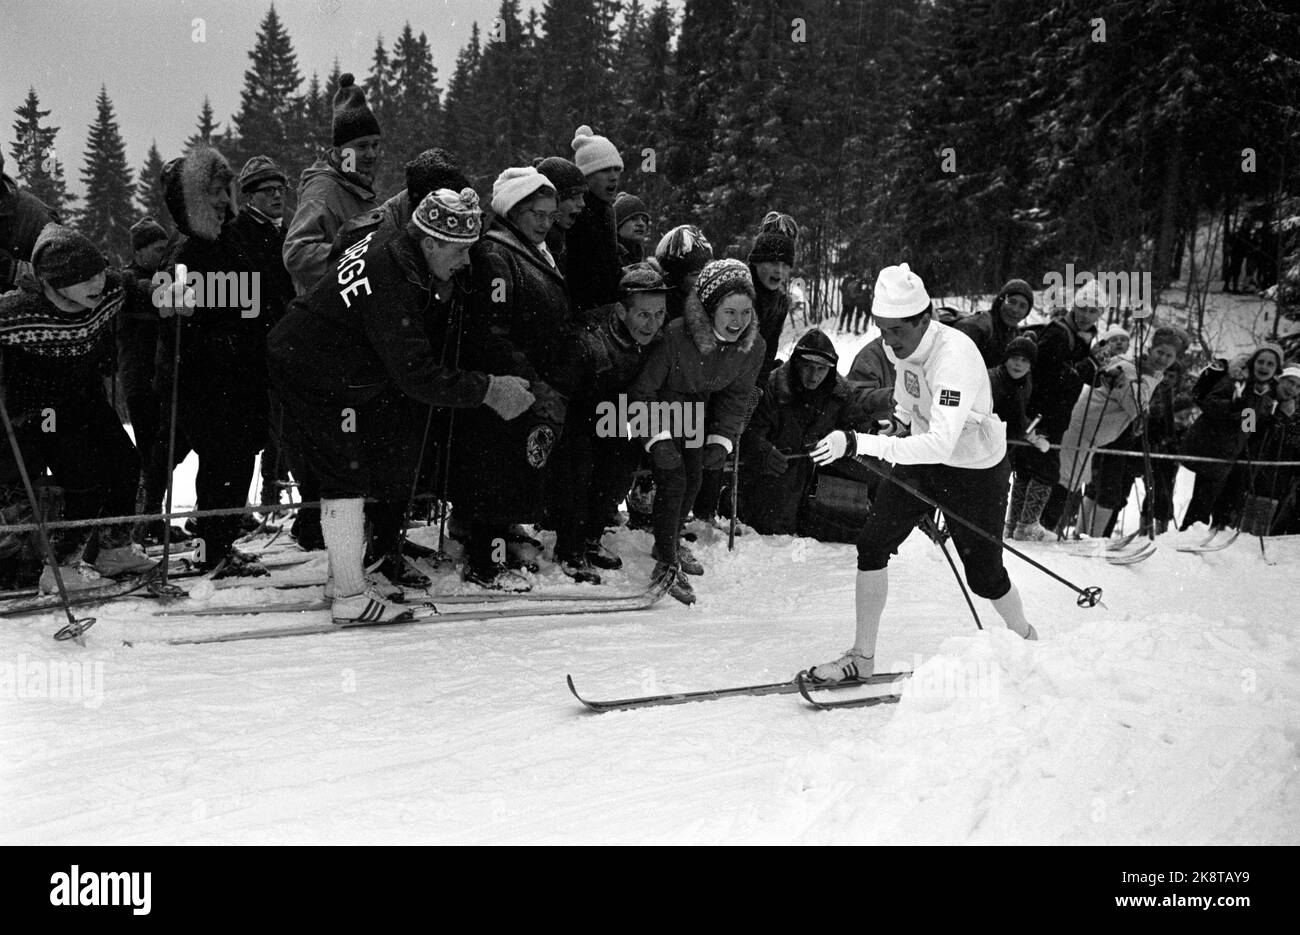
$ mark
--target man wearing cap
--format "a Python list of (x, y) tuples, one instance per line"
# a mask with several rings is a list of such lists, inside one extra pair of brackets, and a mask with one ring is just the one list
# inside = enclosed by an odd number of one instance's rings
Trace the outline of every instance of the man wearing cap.
[(578, 127), (573, 140), (574, 162), (583, 174), (587, 185), (584, 208), (567, 234), (568, 274), (572, 305), (579, 321), (586, 327), (596, 327), (618, 297), (621, 268), (619, 260), (618, 241), (612, 205), (617, 196), (623, 165), (618, 149), (605, 137), (594, 134), (590, 126)]
[[(34, 280), (0, 297), (0, 351), (6, 404), (29, 475), (37, 485), (49, 470), (54, 484), (63, 489), (66, 520), (133, 514), (140, 460), (105, 393), (101, 376), (113, 352), (112, 330), (125, 298), (122, 273), (108, 269), (103, 255), (85, 236), (52, 222), (42, 230), (31, 253)], [(141, 571), (152, 564), (130, 540), (130, 525), (125, 525), (86, 529), (58, 530), (51, 537), (64, 582), (71, 589), (96, 586), (100, 576)], [(18, 476), (10, 445), (4, 444), (0, 462), (8, 488)], [(53, 568), (41, 574), (40, 589), (46, 593), (56, 590)]]
[(755, 305), (760, 334), (764, 340), (766, 349), (758, 384), (762, 386), (775, 365), (781, 337), (791, 308), (791, 302), (787, 290), (795, 256), (798, 228), (791, 217), (776, 212), (771, 212), (766, 216), (747, 258), (756, 293)]
[[(895, 386), (895, 426), (883, 436), (840, 431), (829, 433), (812, 451), (813, 462), (824, 465), (845, 456), (870, 455), (895, 463), (892, 477), (910, 485), (988, 534), (985, 539), (956, 521), (948, 523), (972, 593), (990, 600), (1009, 628), (1026, 639), (1037, 639), (1035, 629), (1026, 621), (1019, 594), (1004, 570), (1001, 537), (1009, 472), (1004, 424), (993, 414), (992, 394), (986, 367), (972, 340), (933, 319), (933, 307), (922, 280), (903, 264), (882, 269), (875, 284), (873, 314), (897, 374)], [(888, 559), (932, 508), (891, 481), (883, 482), (858, 541), (858, 572), (856, 584), (856, 638), (852, 647), (839, 658), (809, 669), (813, 681), (832, 682), (872, 675), (879, 623), (888, 597)]]
[(585, 196), (588, 190), (586, 178), (576, 164), (564, 158), (555, 156), (537, 160), (534, 167), (549, 180), (556, 191), (557, 204), (555, 221), (546, 238), (546, 245), (554, 258), (561, 273), (569, 278), (567, 236), (585, 207)]
[[(118, 371), (137, 449), (142, 467), (142, 495), (148, 503), (150, 490), (157, 490), (160, 498), (165, 485), (165, 477), (150, 477), (154, 444), (158, 441), (162, 401), (154, 386), (160, 317), (158, 309), (152, 300), (152, 278), (160, 268), (170, 245), (168, 231), (152, 217), (145, 217), (130, 228), (133, 262), (122, 271), (126, 294), (123, 309), (118, 317), (116, 334)], [(161, 534), (160, 521), (150, 525), (150, 533)]]
[(620, 300), (601, 326), (582, 334), (588, 365), (572, 397), (563, 434), (552, 457), (550, 498), (557, 531), (555, 557), (564, 573), (580, 581), (600, 584), (599, 569), (621, 569), (622, 559), (600, 544), (607, 518), (628, 493), (639, 458), (639, 447), (628, 437), (619, 418), (619, 404), (660, 336), (664, 323), (668, 288), (660, 267), (652, 260), (627, 266), (620, 281)]
[(762, 534), (807, 534), (806, 529), (824, 537), (829, 531), (830, 516), (818, 516), (815, 531), (803, 523), (814, 473), (803, 453), (832, 430), (867, 431), (872, 421), (861, 395), (837, 372), (838, 355), (830, 338), (819, 329), (812, 329), (797, 341), (790, 360), (770, 372), (763, 395), (742, 438), (742, 459), (748, 468), (741, 476), (740, 502), (742, 518)]
[(462, 315), (465, 297), (454, 276), (469, 265), (469, 251), (482, 231), (477, 195), (469, 188), (457, 193), (445, 188), (425, 196), (403, 228), (373, 230), (344, 253), (308, 296), (294, 300), (286, 317), (270, 334), (269, 353), (273, 392), (286, 417), (276, 428), (284, 432), (283, 441), (305, 458), (322, 487), (322, 529), (329, 557), (334, 620), (342, 622), (381, 621), (401, 613), (365, 576), (364, 497), (403, 501), (408, 496), (428, 405), (467, 409), (485, 405), (508, 421), (518, 416), (535, 401), (524, 379), (458, 369), (442, 363), (442, 349), (430, 340), (443, 329), (429, 326), (426, 316)]
[(4, 159), (0, 153), (0, 293), (10, 290), (19, 282), (23, 271), (30, 271), (30, 260), (35, 243), (46, 224), (60, 221), (59, 213), (31, 193), (19, 187), (16, 181), (3, 173)]
[(1007, 346), (1016, 337), (1020, 325), (1033, 309), (1033, 291), (1028, 283), (1020, 279), (1011, 279), (1000, 289), (989, 310), (957, 320), (952, 326), (972, 340), (981, 354), (987, 368), (996, 368), (1002, 363)]
[(299, 296), (305, 294), (325, 275), (330, 249), (341, 226), (349, 219), (379, 206), (374, 187), (381, 145), (381, 129), (352, 73), (342, 75), (333, 103), (332, 147), (301, 175), (298, 205), (285, 239), (283, 258)]

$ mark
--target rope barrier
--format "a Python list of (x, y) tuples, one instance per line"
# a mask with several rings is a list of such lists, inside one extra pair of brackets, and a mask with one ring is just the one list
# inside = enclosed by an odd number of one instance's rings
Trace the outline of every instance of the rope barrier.
[[(1237, 465), (1253, 465), (1259, 467), (1300, 467), (1300, 461), (1286, 461), (1218, 458), (1214, 457), (1177, 454), (1161, 454), (1152, 452), (1150, 458), (1183, 462), (1232, 464)], [(1107, 455), (1124, 456), (1141, 458), (1144, 454), (1140, 451), (1126, 451), (1099, 446), (1083, 450), (1094, 452), (1103, 452)], [(1027, 447), (1033, 447), (1032, 443), (1022, 440), (1013, 440), (1009, 439), (1006, 444)], [(1066, 446), (1059, 444), (1049, 444), (1050, 448), (1060, 450), (1075, 450), (1075, 446)]]

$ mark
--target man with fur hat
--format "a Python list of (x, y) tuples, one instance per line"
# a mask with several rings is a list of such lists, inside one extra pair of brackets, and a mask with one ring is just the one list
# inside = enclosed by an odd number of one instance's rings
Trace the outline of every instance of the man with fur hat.
[(374, 187), (381, 147), (381, 129), (352, 73), (342, 74), (333, 104), (332, 145), (325, 155), (302, 173), (297, 208), (286, 235), (283, 257), (299, 296), (305, 294), (324, 276), (331, 247), (339, 230), (348, 219), (378, 206)]
[(670, 323), (628, 390), (629, 401), (645, 404), (667, 404), (682, 415), (677, 424), (658, 427), (645, 446), (653, 466), (656, 489), (654, 502), (655, 580), (665, 580), (673, 597), (689, 605), (696, 599), (686, 574), (703, 574), (703, 566), (680, 541), (681, 530), (706, 471), (720, 471), (728, 454), (733, 451), (752, 408), (755, 383), (765, 352), (754, 310), (754, 288), (747, 266), (736, 259), (709, 262), (700, 273), (695, 295), (688, 299), (683, 317)]
[(856, 585), (856, 637), (853, 646), (838, 658), (807, 670), (814, 682), (833, 682), (869, 676), (873, 671), (878, 628), (887, 601), (889, 558), (924, 518), (932, 514), (932, 508), (893, 481), (901, 480), (982, 529), (990, 538), (980, 537), (959, 522), (948, 524), (971, 591), (991, 601), (1009, 629), (1029, 640), (1038, 636), (1026, 619), (1018, 592), (1004, 569), (1001, 536), (1008, 484), (1005, 426), (995, 415), (988, 374), (974, 342), (954, 329), (933, 320), (933, 307), (922, 280), (903, 264), (882, 269), (876, 281), (873, 305), (875, 319), (896, 370), (894, 427), (884, 435), (832, 431), (811, 451), (814, 463), (823, 464), (865, 453), (896, 464), (890, 480), (883, 482), (858, 541), (858, 573)]
[[(256, 454), (264, 447), (267, 434), (266, 336), (271, 323), (262, 300), (262, 272), (234, 226), (237, 211), (234, 188), (235, 176), (223, 155), (211, 147), (197, 146), (163, 166), (164, 199), (178, 230), (185, 236), (164, 269), (154, 279), (156, 297), (164, 297), (177, 267), (185, 267), (188, 285), (195, 286), (195, 306), (163, 321), (157, 388), (162, 398), (170, 398), (174, 379), (178, 392), (177, 427), (200, 460), (196, 482), (197, 506), (200, 510), (244, 507)], [(198, 522), (206, 553), (198, 565), (218, 577), (268, 574), (263, 566), (234, 546), (242, 530), (239, 515), (204, 517)], [(171, 372), (176, 329), (181, 327), (179, 371)]]
[(37, 239), (46, 225), (60, 221), (58, 212), (27, 191), (20, 188), (15, 180), (3, 173), (4, 159), (0, 153), (0, 293), (6, 292), (18, 284), (24, 271), (30, 272), (31, 254)]
[(626, 267), (620, 283), (620, 300), (603, 324), (581, 335), (588, 364), (570, 402), (565, 427), (552, 458), (550, 496), (557, 533), (554, 555), (562, 570), (577, 581), (600, 582), (598, 569), (614, 570), (623, 566), (620, 557), (600, 544), (607, 518), (628, 494), (641, 450), (618, 422), (619, 403), (661, 335), (665, 317), (668, 286), (657, 263), (651, 260)]
[(810, 330), (797, 342), (789, 360), (771, 372), (759, 404), (745, 430), (741, 443), (742, 462), (745, 468), (741, 475), (739, 516), (761, 534), (803, 534), (803, 516), (814, 475), (813, 465), (803, 455), (830, 431), (869, 431), (872, 421), (860, 395), (837, 371), (838, 355), (831, 340), (820, 330)]
[(979, 350), (987, 368), (995, 368), (1001, 365), (1008, 345), (1016, 336), (1020, 325), (1033, 309), (1033, 291), (1028, 283), (1020, 279), (1011, 279), (1000, 288), (990, 310), (957, 320), (952, 326), (970, 337)]
[(537, 160), (534, 164), (538, 171), (548, 179), (556, 191), (557, 205), (555, 222), (548, 234), (545, 242), (560, 271), (567, 279), (569, 275), (567, 243), (567, 236), (585, 207), (585, 196), (588, 191), (586, 178), (576, 164), (561, 157), (554, 156)]
[(587, 185), (584, 208), (566, 235), (571, 301), (578, 320), (585, 327), (597, 327), (618, 297), (621, 268), (613, 207), (624, 165), (617, 147), (607, 138), (594, 134), (590, 126), (577, 128), (572, 144), (575, 164), (583, 174)]
[[(8, 410), (29, 477), (39, 485), (48, 470), (64, 494), (65, 518), (73, 520), (134, 513), (139, 457), (104, 393), (102, 376), (111, 366), (114, 324), (126, 298), (122, 273), (108, 269), (104, 257), (88, 239), (71, 229), (50, 222), (37, 238), (31, 253), (33, 276), (23, 287), (0, 296), (0, 371)], [(62, 578), (69, 589), (97, 586), (101, 575), (140, 572), (152, 564), (130, 540), (130, 524), (91, 529), (56, 530), (51, 537)], [(19, 476), (10, 446), (5, 443), (0, 461), (7, 486)], [(55, 591), (55, 569), (46, 567), (40, 578), (41, 591)]]
[(482, 216), (474, 190), (467, 188), (458, 193), (445, 189), (425, 195), (406, 226), (373, 230), (342, 255), (311, 293), (294, 301), (287, 316), (270, 335), (271, 376), (278, 406), (284, 410), (284, 442), (305, 457), (321, 484), (323, 533), (329, 556), (329, 590), (336, 622), (382, 622), (404, 612), (365, 575), (364, 497), (403, 502), (409, 493), (428, 406), (470, 409), (485, 405), (508, 423), (535, 402), (525, 379), (459, 369), (443, 363), (443, 350), (430, 337), (446, 333), (446, 319), (463, 317), (467, 295), (455, 275), (469, 266), (469, 251), (481, 233)]

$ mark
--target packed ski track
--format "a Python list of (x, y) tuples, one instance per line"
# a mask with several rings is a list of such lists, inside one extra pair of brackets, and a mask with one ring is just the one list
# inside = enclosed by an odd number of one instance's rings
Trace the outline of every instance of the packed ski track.
[[(1008, 565), (1042, 640), (1029, 644), (998, 628), (978, 633), (940, 550), (915, 533), (894, 561), (876, 669), (917, 670), (900, 704), (819, 713), (791, 694), (591, 714), (567, 692), (566, 673), (588, 698), (606, 699), (782, 680), (843, 650), (852, 640), (853, 547), (748, 533), (729, 554), (724, 531), (701, 527), (696, 550), (707, 570), (692, 610), (667, 599), (649, 611), (601, 616), (446, 623), (259, 642), (170, 647), (166, 639), (309, 622), (311, 616), (154, 617), (158, 604), (131, 597), (87, 611), (99, 618), (84, 647), (51, 640), (61, 614), (0, 620), (0, 810), (0, 842), (54, 844), (345, 843), (906, 843), (1300, 844), (1300, 643), (1295, 616), (1300, 540), (1269, 539), (1267, 566), (1254, 539), (1202, 556), (1175, 551), (1205, 539), (1204, 528), (1160, 537), (1157, 554), (1138, 565), (1120, 568), (1052, 544), (1021, 544), (1026, 552), (1080, 586), (1101, 585), (1105, 606), (1078, 609), (1071, 591), (1012, 557)], [(651, 570), (649, 534), (622, 529), (610, 539), (628, 565), (606, 579), (620, 591), (642, 584)], [(176, 607), (314, 599), (319, 591), (248, 588), (224, 589)], [(48, 677), (72, 665), (85, 675), (74, 697), (49, 697)], [(276, 573), (277, 582), (323, 580), (324, 555)], [(542, 589), (572, 586), (548, 560), (537, 579)], [(839, 336), (842, 370), (866, 338)], [(439, 572), (435, 589), (469, 592), (450, 569)], [(987, 602), (978, 602), (985, 627), (999, 626)], [(417, 527), (412, 538), (431, 544), (437, 529)]]

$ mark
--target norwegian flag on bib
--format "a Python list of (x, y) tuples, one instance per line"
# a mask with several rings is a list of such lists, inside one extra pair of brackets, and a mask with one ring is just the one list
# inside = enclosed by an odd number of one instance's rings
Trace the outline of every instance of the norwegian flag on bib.
[(941, 389), (938, 401), (940, 406), (950, 406), (955, 407), (960, 404), (960, 391), (949, 389)]

